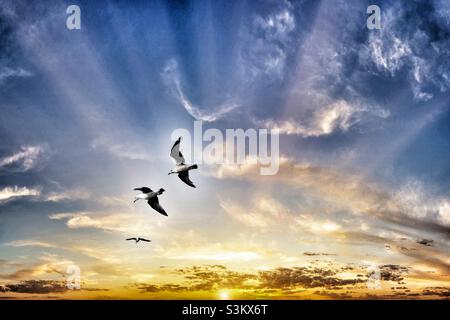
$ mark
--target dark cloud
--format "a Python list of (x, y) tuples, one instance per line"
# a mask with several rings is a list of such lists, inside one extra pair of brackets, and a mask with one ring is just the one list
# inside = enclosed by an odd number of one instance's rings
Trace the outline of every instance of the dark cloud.
[(421, 293), (426, 296), (436, 296), (450, 298), (450, 287), (433, 287), (422, 290), (424, 291)]
[(417, 243), (425, 246), (433, 246), (433, 242), (434, 242), (433, 240), (425, 239), (420, 239), (422, 240), (418, 240)]
[(48, 294), (49, 293), (65, 293), (68, 289), (66, 283), (61, 281), (45, 280), (29, 280), (16, 284), (10, 284), (0, 287), (0, 292), (28, 293)]
[(344, 299), (353, 299), (352, 292), (349, 291), (345, 292), (334, 292), (326, 291), (322, 290), (324, 291), (315, 291), (314, 294), (330, 298), (335, 299), (339, 299), (337, 300)]
[[(7, 292), (16, 293), (32, 293), (37, 294), (60, 293), (64, 293), (71, 290), (68, 289), (66, 281), (48, 280), (26, 280), (19, 283), (11, 284), (7, 284), (0, 286), (0, 292), (7, 293)], [(109, 291), (109, 289), (99, 288), (94, 288), (84, 287), (83, 283), (81, 283), (81, 289), (79, 290), (92, 292), (99, 291)], [(4, 299), (1, 296), (0, 299)]]
[(308, 288), (323, 287), (333, 289), (339, 288), (345, 286), (351, 286), (366, 282), (366, 280), (355, 277), (350, 279), (343, 279), (338, 276), (336, 270), (330, 269), (323, 269), (315, 267), (295, 267), (293, 268), (279, 268), (269, 271), (263, 271), (259, 273), (259, 278), (261, 281), (261, 287), (268, 288), (280, 288), (299, 287)]
[(388, 281), (393, 281), (399, 283), (403, 283), (404, 279), (405, 281), (405, 276), (408, 272), (408, 267), (397, 265), (390, 264), (388, 265), (383, 265), (379, 267), (381, 280)]
[(327, 253), (323, 253), (309, 252), (304, 252), (303, 255), (308, 256), (335, 256), (336, 254)]
[(300, 267), (284, 268), (280, 267), (273, 270), (261, 271), (254, 273), (245, 273), (232, 271), (223, 266), (217, 265), (213, 266), (196, 266), (174, 270), (176, 274), (183, 274), (184, 280), (181, 284), (166, 283), (168, 284), (134, 284), (140, 291), (153, 293), (165, 291), (172, 292), (195, 291), (210, 291), (215, 289), (226, 288), (246, 289), (251, 291), (263, 293), (274, 292), (280, 291), (285, 294), (290, 294), (299, 292), (306, 288), (317, 288), (338, 289), (345, 287), (354, 286), (366, 282), (366, 278), (357, 276), (349, 279), (343, 279), (339, 277), (339, 272), (347, 271), (354, 268), (350, 266), (338, 268)]

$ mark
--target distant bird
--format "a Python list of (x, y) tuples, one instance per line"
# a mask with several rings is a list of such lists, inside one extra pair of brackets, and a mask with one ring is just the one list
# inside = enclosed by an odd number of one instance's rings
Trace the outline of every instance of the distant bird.
[(129, 240), (134, 240), (136, 244), (137, 243), (140, 241), (149, 242), (151, 242), (151, 240), (146, 239), (138, 237), (140, 238), (138, 238), (132, 237), (134, 238), (129, 238), (125, 239), (128, 241)]
[(142, 187), (140, 188), (136, 188), (133, 190), (138, 190), (142, 192), (142, 193), (135, 196), (135, 199), (133, 203), (141, 199), (146, 200), (147, 200), (148, 204), (155, 210), (161, 214), (167, 216), (167, 214), (164, 209), (160, 206), (159, 201), (157, 196), (162, 194), (165, 190), (162, 188), (155, 192), (150, 189), (150, 188), (146, 187)]
[(177, 141), (174, 144), (171, 150), (170, 155), (176, 162), (176, 167), (167, 174), (178, 174), (178, 177), (184, 182), (188, 185), (195, 188), (195, 186), (191, 180), (189, 178), (189, 170), (196, 169), (199, 167), (196, 164), (192, 165), (187, 165), (185, 164), (185, 160), (181, 152), (180, 151), (180, 147), (181, 137), (179, 137)]
[(420, 240), (418, 240), (417, 243), (425, 246), (433, 246), (433, 244), (434, 240), (424, 239)]

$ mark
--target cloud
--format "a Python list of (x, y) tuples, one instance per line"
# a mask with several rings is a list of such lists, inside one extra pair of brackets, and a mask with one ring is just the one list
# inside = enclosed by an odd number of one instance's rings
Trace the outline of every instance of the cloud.
[(10, 242), (4, 243), (5, 246), (20, 247), (33, 246), (47, 248), (55, 248), (56, 246), (52, 244), (45, 242), (38, 241), (34, 240), (15, 240)]
[[(28, 187), (8, 186), (0, 190), (0, 202), (4, 201), (5, 202), (17, 198), (25, 198), (23, 197), (31, 198), (35, 201), (54, 202), (70, 201), (81, 200), (86, 200), (90, 199), (90, 195), (87, 191), (79, 189), (68, 190), (62, 191), (46, 191), (41, 187)], [(107, 197), (101, 197), (97, 202), (104, 204), (113, 203), (116, 205), (120, 202), (117, 200), (111, 199)]]
[[(84, 279), (87, 281), (90, 275), (95, 276), (99, 274), (105, 276), (110, 276), (129, 275), (128, 271), (120, 265), (121, 259), (116, 253), (104, 248), (91, 245), (87, 246), (72, 244), (57, 244), (44, 241), (29, 239), (17, 240), (5, 243), (2, 245), (13, 247), (35, 247), (47, 249), (55, 249), (67, 251), (73, 253), (81, 254), (94, 260), (94, 263), (85, 267), (84, 274)], [(65, 275), (67, 267), (74, 264), (73, 262), (64, 258), (61, 258), (56, 255), (45, 252), (42, 256), (39, 257), (39, 262), (30, 266), (25, 266), (21, 264), (10, 265), (19, 269), (9, 274), (0, 274), (0, 279), (19, 280), (24, 279), (28, 279), (46, 274), (55, 274)]]
[(304, 252), (303, 255), (308, 256), (333, 256), (337, 254), (324, 253), (310, 252)]
[(274, 222), (281, 223), (289, 221), (289, 210), (276, 200), (267, 196), (259, 195), (261, 196), (256, 196), (250, 199), (251, 205), (250, 207), (244, 207), (231, 200), (220, 200), (220, 205), (225, 212), (233, 219), (245, 225), (263, 230), (273, 229), (275, 227)]
[(2, 189), (0, 189), (0, 202), (10, 200), (14, 198), (21, 197), (35, 197), (40, 196), (41, 192), (40, 190), (31, 188), (23, 187), (20, 188), (16, 186), (12, 187), (6, 187)]
[(58, 213), (49, 215), (49, 219), (54, 220), (65, 220), (66, 226), (71, 229), (75, 229), (92, 228), (106, 231), (117, 232), (127, 234), (136, 234), (140, 232), (147, 232), (155, 227), (143, 216), (142, 217), (134, 215), (133, 219), (131, 219), (129, 214), (121, 214), (99, 213), (83, 212), (70, 212), (68, 213)]
[(391, 265), (383, 265), (379, 266), (380, 272), (380, 279), (386, 281), (393, 281), (399, 283), (403, 283), (405, 275), (408, 273), (408, 267), (397, 265), (389, 264)]
[(178, 283), (148, 284), (138, 283), (134, 285), (143, 293), (154, 293), (166, 291), (171, 292), (200, 291), (217, 291), (225, 288), (230, 290), (237, 289), (250, 293), (259, 293), (266, 294), (271, 291), (271, 293), (276, 295), (297, 293), (304, 289), (319, 288), (325, 288), (329, 290), (333, 290), (351, 287), (356, 287), (368, 281), (365, 275), (359, 276), (357, 272), (353, 272), (353, 276), (348, 274), (348, 271), (357, 271), (356, 268), (348, 266), (328, 266), (318, 267), (311, 266), (287, 268), (283, 267), (267, 270), (259, 271), (255, 273), (233, 271), (222, 265), (202, 265), (176, 269), (173, 272), (183, 277), (182, 281)]
[(239, 61), (240, 69), (240, 79), (244, 79), (244, 82), (250, 83), (262, 77), (270, 81), (278, 80), (282, 79), (285, 73), (287, 64), (287, 59), (291, 53), (294, 42), (294, 33), (296, 26), (296, 19), (293, 12), (293, 5), (287, 1), (280, 1), (271, 5), (275, 6), (265, 13), (255, 14), (252, 18), (249, 23), (240, 35), (240, 41), (243, 45), (240, 49)]
[(196, 261), (202, 261), (214, 263), (220, 261), (223, 263), (227, 262), (230, 263), (258, 261), (267, 258), (273, 254), (272, 250), (248, 243), (244, 246), (240, 241), (224, 242), (214, 242), (209, 238), (202, 236), (193, 230), (187, 231), (175, 231), (169, 242), (163, 246), (157, 246), (155, 249), (155, 258), (173, 260)]
[(450, 288), (448, 287), (429, 287), (431, 288), (424, 289), (422, 293), (422, 295), (427, 296), (434, 296), (443, 297), (447, 298), (450, 297)]
[(1, 67), (0, 70), (0, 84), (9, 78), (18, 77), (22, 78), (29, 77), (33, 76), (34, 75), (30, 72), (22, 68), (15, 68), (15, 69), (8, 67)]
[(51, 293), (65, 293), (68, 289), (66, 283), (62, 281), (46, 280), (29, 280), (16, 284), (11, 284), (0, 286), (0, 292), (28, 293), (44, 294)]
[(410, 205), (401, 200), (395, 191), (384, 190), (373, 182), (367, 181), (362, 175), (340, 172), (331, 168), (314, 166), (307, 164), (297, 164), (292, 161), (288, 160), (280, 164), (280, 169), (278, 174), (269, 178), (258, 175), (256, 166), (243, 167), (239, 172), (227, 171), (221, 171), (221, 177), (247, 180), (255, 182), (262, 181), (275, 181), (299, 188), (304, 192), (319, 197), (323, 201), (330, 203), (336, 208), (340, 208), (356, 215), (363, 214), (375, 218), (419, 231), (438, 232), (446, 237), (450, 237), (450, 225), (445, 224), (443, 219), (436, 218), (436, 214), (430, 213), (419, 209), (420, 214), (414, 211), (416, 205), (421, 205), (420, 201)]
[[(53, 254), (45, 253), (39, 257), (39, 262), (29, 266), (22, 266), (13, 272), (8, 274), (0, 274), (0, 279), (5, 280), (29, 280), (33, 278), (38, 278), (44, 275), (54, 276), (55, 275), (61, 276), (65, 276), (68, 265), (73, 265), (73, 262), (69, 260), (61, 258)], [(27, 244), (17, 244), (12, 246), (38, 246), (46, 248), (54, 247), (46, 245), (48, 244), (35, 242), (36, 243), (31, 242)]]
[(85, 200), (90, 198), (90, 194), (87, 191), (79, 189), (75, 189), (71, 190), (68, 190), (56, 192), (51, 192), (47, 195), (45, 197), (47, 201), (58, 202), (66, 200)]
[(215, 107), (207, 109), (209, 110), (200, 108), (194, 105), (186, 96), (183, 91), (181, 83), (181, 78), (179, 73), (178, 62), (174, 59), (170, 59), (166, 64), (162, 73), (162, 77), (166, 84), (171, 88), (175, 95), (178, 100), (188, 113), (197, 120), (201, 120), (207, 122), (212, 122), (217, 120), (221, 118), (226, 114), (238, 107), (238, 104), (230, 100), (223, 103)]
[(11, 169), (15, 171), (25, 172), (35, 167), (38, 161), (44, 152), (44, 148), (41, 146), (22, 146), (20, 151), (13, 154), (0, 159), (0, 169), (6, 168)]
[(316, 137), (329, 135), (337, 131), (345, 132), (355, 125), (363, 120), (363, 114), (376, 114), (380, 117), (386, 117), (390, 114), (386, 111), (370, 109), (351, 105), (345, 101), (340, 100), (318, 110), (311, 115), (311, 119), (306, 121), (303, 123), (292, 119), (279, 121), (269, 120), (265, 122), (264, 126), (270, 128), (278, 128), (281, 134), (295, 135), (299, 135), (303, 137)]
[(428, 3), (424, 3), (405, 1), (400, 1), (383, 7), (382, 13), (383, 17), (382, 28), (376, 32), (370, 32), (368, 38), (366, 47), (360, 51), (360, 60), (367, 65), (372, 72), (380, 72), (394, 77), (404, 71), (408, 74), (408, 78), (415, 100), (426, 101), (433, 98), (436, 92), (447, 92), (450, 88), (450, 70), (449, 65), (450, 50), (447, 39), (447, 35), (450, 31), (450, 25), (442, 18), (448, 10), (448, 5), (440, 1), (435, 1)]

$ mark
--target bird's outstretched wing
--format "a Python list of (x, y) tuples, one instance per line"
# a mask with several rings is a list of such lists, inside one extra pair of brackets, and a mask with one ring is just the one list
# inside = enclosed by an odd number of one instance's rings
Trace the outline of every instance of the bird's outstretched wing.
[(181, 138), (180, 136), (174, 144), (171, 150), (170, 155), (176, 162), (177, 165), (184, 164), (185, 162), (185, 160), (181, 152), (180, 151), (180, 146)]
[(125, 240), (138, 240), (135, 238), (128, 238)]
[(148, 204), (155, 210), (159, 212), (159, 213), (163, 215), (168, 216), (164, 209), (160, 206), (157, 196), (153, 197), (148, 200)]
[(192, 181), (189, 178), (189, 176), (188, 171), (185, 171), (180, 173), (179, 172), (178, 176), (180, 179), (188, 185), (192, 187), (196, 188)]
[(133, 190), (138, 190), (142, 192), (143, 193), (149, 193), (153, 191), (149, 188), (147, 187), (142, 187), (140, 188), (136, 188)]
[(152, 241), (147, 239), (142, 238), (139, 238), (141, 241), (150, 242)]

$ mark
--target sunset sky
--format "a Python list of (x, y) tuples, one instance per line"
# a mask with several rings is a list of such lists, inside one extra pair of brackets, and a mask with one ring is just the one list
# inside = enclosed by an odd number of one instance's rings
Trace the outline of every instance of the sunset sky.
[[(419, 1), (286, 1), (32, 1), (0, 0), (0, 299), (264, 299), (422, 299), (450, 297), (450, 4), (447, 0)], [(259, 165), (201, 164), (189, 174), (197, 189), (191, 188), (169, 173), (174, 164), (169, 155), (174, 130), (184, 128), (192, 132), (195, 120), (202, 121), (204, 129), (280, 129), (280, 167), (277, 175), (260, 175)], [(136, 187), (165, 188), (166, 192), (158, 197), (169, 217), (161, 216), (143, 201), (133, 204)], [(81, 30), (66, 29), (66, 8), (73, 3), (81, 8)], [(367, 7), (373, 3), (381, 7), (381, 29), (367, 29)], [(67, 267), (73, 265), (81, 269), (81, 290), (69, 290), (66, 285)], [(143, 236), (153, 242), (136, 244), (124, 239)]]

